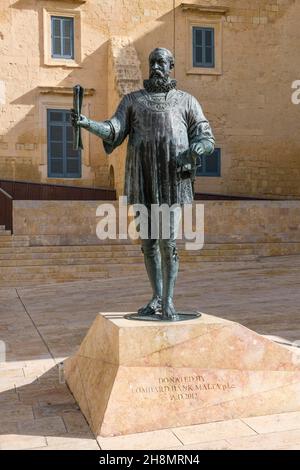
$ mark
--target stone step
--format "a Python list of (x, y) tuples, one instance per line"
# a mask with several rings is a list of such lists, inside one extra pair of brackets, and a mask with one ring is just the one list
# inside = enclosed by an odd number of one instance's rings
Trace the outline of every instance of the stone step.
[[(135, 256), (141, 253), (139, 245), (103, 245), (57, 246), (26, 246), (27, 240), (19, 238), (14, 238), (13, 241), (0, 248), (0, 259), (18, 259), (49, 258), (72, 257), (98, 257), (109, 258)], [(254, 254), (262, 256), (270, 256), (296, 254), (300, 254), (300, 243), (285, 243), (248, 244), (206, 244), (202, 250), (185, 250), (183, 245), (178, 245), (178, 249), (180, 256), (184, 259), (195, 258), (205, 256), (249, 255)]]
[(1, 252), (5, 252), (11, 248), (14, 252), (14, 249), (18, 249), (22, 250), (23, 248), (27, 249), (29, 246), (29, 238), (26, 236), (15, 236), (13, 235), (8, 238), (6, 238), (6, 236), (4, 241), (3, 239), (4, 237), (0, 237), (0, 254)]
[(43, 272), (51, 274), (56, 272), (65, 270), (65, 272), (80, 271), (85, 272), (83, 271), (91, 272), (95, 271), (100, 272), (109, 270), (110, 268), (114, 269), (127, 270), (129, 271), (144, 266), (143, 262), (133, 262), (126, 265), (117, 263), (113, 264), (106, 263), (102, 264), (93, 263), (75, 264), (65, 264), (61, 265), (55, 264), (51, 265), (47, 265), (9, 266), (5, 266), (1, 268), (0, 275), (3, 279), (5, 273), (9, 274), (13, 273), (17, 275), (27, 272), (30, 272), (34, 274), (43, 273)]
[[(9, 266), (1, 266), (0, 279), (5, 279), (5, 277), (11, 275), (19, 277), (26, 273), (37, 274), (44, 273), (50, 275), (60, 272), (66, 275), (69, 273), (100, 272), (116, 271), (133, 272), (137, 269), (145, 270), (143, 259), (141, 256), (139, 259), (134, 259), (129, 263), (112, 263), (108, 261), (105, 263), (95, 263), (92, 259), (90, 263), (85, 262), (88, 260), (83, 260), (83, 263), (57, 263), (57, 261), (53, 264), (29, 264), (30, 265), (21, 264)], [(182, 270), (189, 269), (189, 267), (195, 268), (195, 264), (197, 268), (197, 263), (181, 263), (179, 268)], [(207, 258), (203, 257), (202, 261), (212, 262), (211, 257)], [(232, 260), (232, 258), (219, 258), (215, 261), (225, 260)], [(255, 255), (251, 256), (247, 256), (247, 259), (256, 259)], [(44, 261), (48, 263), (48, 259)]]
[(0, 279), (1, 287), (9, 287), (32, 286), (49, 284), (87, 280), (107, 279), (112, 278), (115, 280), (127, 278), (126, 279), (139, 277), (144, 274), (146, 276), (144, 267), (143, 270), (136, 269), (132, 272), (121, 271), (99, 272), (85, 272), (83, 275), (81, 272), (69, 273), (62, 272), (58, 273), (52, 273), (50, 276), (48, 273), (35, 275), (31, 274), (23, 274), (22, 277), (7, 277), (2, 280)]
[[(139, 255), (134, 257), (118, 258), (92, 258), (94, 257), (51, 259), (48, 258), (44, 259), (36, 259), (10, 260), (12, 259), (4, 260), (0, 260), (0, 268), (11, 267), (38, 266), (73, 266), (90, 265), (101, 266), (117, 265), (126, 267), (130, 266), (134, 263), (139, 263), (143, 264), (143, 257)], [(196, 258), (186, 258), (180, 257), (181, 263), (186, 263), (190, 265), (196, 265), (202, 262), (209, 262), (232, 261), (244, 260), (244, 261), (257, 259), (259, 256), (254, 254), (242, 255), (237, 254), (223, 256), (217, 254), (214, 256), (207, 256), (204, 254)]]
[(20, 235), (10, 234), (12, 233), (8, 230), (3, 230), (5, 231), (0, 231), (0, 236), (3, 237), (8, 237), (14, 239), (30, 240), (28, 239), (30, 238), (26, 235)]
[[(117, 264), (126, 266), (135, 263), (143, 263), (143, 258), (140, 254), (132, 257), (121, 258), (105, 257), (107, 258), (97, 257), (83, 257), (75, 258), (71, 257), (59, 258), (37, 258), (15, 259), (0, 259), (0, 268), (3, 268), (12, 266), (16, 267), (29, 266), (40, 266), (83, 265), (108, 265), (110, 264), (115, 265)], [(257, 259), (260, 255), (253, 254), (243, 255), (239, 254), (225, 255), (216, 254), (215, 256), (207, 256), (205, 253), (194, 258), (186, 258), (180, 255), (180, 262), (192, 265), (196, 265), (199, 263), (207, 261), (207, 262), (241, 260), (248, 260)]]
[[(141, 256), (142, 254), (140, 248), (139, 247), (128, 250), (106, 250), (84, 251), (75, 250), (65, 251), (40, 251), (25, 249), (20, 252), (15, 249), (0, 252), (0, 260), (11, 259), (48, 259), (60, 259), (72, 257), (73, 258), (108, 258), (106, 259), (118, 258), (125, 261), (129, 256)], [(188, 251), (181, 248), (178, 249), (179, 254), (184, 259), (194, 259), (205, 254), (205, 255), (210, 256), (222, 255), (226, 256), (237, 255), (239, 254), (244, 255), (254, 254), (254, 250), (249, 248), (247, 249), (241, 249), (223, 250), (217, 247), (213, 249), (204, 247), (202, 250), (192, 251)]]
[(181, 256), (185, 258), (196, 258), (205, 254), (205, 255), (210, 256), (222, 255), (226, 256), (226, 255), (230, 256), (233, 254), (239, 254), (244, 255), (255, 254), (255, 251), (253, 247), (251, 248), (243, 248), (245, 249), (238, 248), (234, 248), (229, 250), (227, 249), (223, 249), (219, 247), (214, 248), (210, 248), (204, 247), (203, 249), (199, 250), (189, 250), (179, 249), (178, 251), (180, 255)]
[(0, 268), (3, 268), (13, 266), (17, 267), (18, 266), (22, 267), (25, 266), (52, 266), (69, 265), (74, 266), (87, 265), (102, 266), (100, 265), (118, 264), (123, 266), (127, 266), (133, 263), (138, 263), (143, 261), (143, 259), (140, 255), (135, 257), (126, 257), (126, 259), (116, 258), (106, 258), (102, 259), (101, 257), (96, 258), (92, 257), (73, 258), (71, 257), (62, 258), (28, 259), (16, 260), (14, 259), (0, 260)]
[[(114, 280), (127, 278), (134, 278), (147, 275), (145, 269), (143, 262), (129, 266), (117, 266), (107, 265), (105, 269), (93, 266), (78, 266), (53, 266), (50, 270), (48, 266), (36, 267), (12, 268), (7, 268), (1, 269), (0, 278), (1, 286), (6, 287), (29, 286), (41, 284), (69, 282), (80, 280), (92, 280), (113, 278)], [(201, 271), (201, 265), (195, 268), (190, 265), (180, 267), (179, 272), (183, 273), (184, 271), (195, 272)]]
[[(21, 246), (12, 251), (15, 253), (29, 252), (34, 253), (52, 253), (91, 252), (97, 252), (101, 253), (106, 252), (111, 253), (118, 252), (122, 253), (134, 251), (140, 251), (140, 244), (129, 244), (123, 245), (120, 243), (115, 245), (111, 244), (87, 245), (55, 245), (33, 246), (27, 246), (26, 244), (28, 241), (27, 237), (10, 237), (10, 240), (15, 243), (24, 243), (24, 250)], [(220, 252), (230, 252), (237, 251), (247, 253), (251, 250), (251, 252), (257, 252), (261, 250), (275, 252), (279, 250), (286, 252), (300, 253), (300, 242), (280, 243), (282, 242), (268, 243), (245, 243), (241, 244), (235, 243), (231, 244), (215, 243), (205, 244), (203, 250), (186, 250), (184, 243), (180, 242), (177, 246), (181, 252), (194, 254), (204, 250), (213, 252), (217, 250)], [(11, 252), (7, 249), (8, 245), (1, 248), (1, 242), (0, 244), (0, 253), (7, 253)]]
[[(109, 259), (99, 260), (97, 263), (93, 258), (73, 259), (72, 258), (57, 260), (46, 259), (26, 260), (9, 260), (1, 261), (0, 264), (2, 279), (6, 273), (11, 273), (13, 269), (17, 269), (16, 275), (19, 276), (27, 269), (36, 274), (42, 271), (40, 269), (48, 269), (49, 274), (60, 270), (62, 271), (71, 269), (84, 272), (86, 270), (95, 270), (101, 272), (113, 269), (129, 271), (136, 268), (138, 266), (144, 266), (143, 257), (131, 257), (125, 260), (127, 261), (116, 259)], [(188, 267), (197, 267), (198, 263), (211, 262), (239, 261), (242, 259), (245, 261), (252, 261), (257, 259), (258, 255), (246, 255), (242, 258), (239, 256), (225, 256), (208, 257), (204, 255), (200, 259), (190, 260), (181, 260), (181, 267), (184, 269), (188, 269)]]
[(108, 273), (103, 272), (101, 273), (84, 273), (84, 275), (81, 273), (75, 273), (67, 275), (63, 273), (59, 273), (55, 275), (43, 274), (34, 275), (26, 273), (19, 277), (8, 276), (3, 281), (0, 278), (1, 286), (6, 287), (16, 287), (30, 285), (28, 286), (35, 285), (49, 284), (84, 280), (95, 279), (106, 279), (109, 277)]
[(0, 231), (0, 235), (2, 241), (3, 237), (11, 236), (11, 231), (3, 229), (1, 230)]
[[(15, 247), (14, 253), (30, 252), (33, 253), (60, 253), (64, 252), (68, 253), (77, 252), (97, 252), (102, 253), (106, 252), (111, 253), (119, 252), (122, 253), (135, 251), (140, 252), (140, 244), (122, 245), (123, 244), (115, 245), (108, 244), (106, 245), (67, 245), (63, 246), (59, 245), (37, 246), (25, 246), (26, 240), (15, 239), (15, 243), (25, 243), (19, 247)], [(242, 251), (247, 250), (252, 250), (257, 246), (253, 244), (234, 244), (230, 245), (220, 244), (206, 244), (204, 247), (205, 250), (229, 250), (227, 251), (236, 250)], [(9, 245), (1, 247), (0, 243), (0, 253), (9, 253)], [(184, 245), (181, 242), (178, 246), (179, 251), (186, 252)], [(192, 253), (197, 253), (201, 250), (196, 250), (188, 252)], [(23, 251), (22, 246), (26, 247)], [(299, 251), (300, 249), (300, 243), (299, 245)]]
[[(70, 251), (74, 250), (87, 251), (102, 250), (106, 251), (113, 250), (135, 250), (140, 249), (140, 243), (127, 243), (125, 244), (121, 241), (114, 244), (110, 242), (105, 243), (90, 245), (91, 244), (85, 245), (84, 244), (78, 245), (33, 245), (29, 247), (33, 251), (45, 251), (49, 250), (56, 251)], [(279, 247), (290, 248), (298, 248), (300, 251), (300, 242), (269, 242), (267, 243), (259, 242), (253, 243), (207, 243), (204, 245), (204, 249), (209, 249), (213, 250), (217, 248), (224, 250), (233, 250), (238, 249), (240, 250), (255, 249), (263, 247), (268, 249), (273, 248), (275, 249)], [(29, 241), (25, 235), (12, 238), (17, 241)], [(178, 240), (177, 245), (179, 249), (185, 249), (185, 242)]]
[(12, 252), (14, 248), (18, 248), (27, 247), (29, 246), (28, 240), (27, 242), (25, 241), (14, 240), (6, 241), (2, 242), (0, 239), (0, 253), (4, 251), (3, 250), (12, 248), (11, 249)]
[(258, 259), (260, 256), (257, 254), (243, 254), (236, 252), (238, 253), (226, 254), (217, 254), (213, 255), (205, 253), (201, 254), (196, 257), (188, 257), (180, 256), (180, 261), (184, 263), (193, 264), (201, 263), (201, 262), (205, 261), (209, 262), (222, 261), (229, 261), (244, 260), (242, 261)]
[(2, 234), (0, 231), (0, 247), (3, 243), (7, 242), (11, 242), (13, 239), (11, 235), (12, 234), (7, 234), (6, 232), (2, 232)]
[[(28, 252), (66, 252), (103, 252), (108, 251), (110, 252), (119, 250), (121, 252), (133, 250), (140, 250), (140, 247), (137, 243), (136, 245), (132, 244), (124, 245), (120, 244), (116, 245), (107, 244), (107, 245), (102, 244), (96, 245), (53, 245), (33, 246), (25, 245), (26, 241), (28, 242), (28, 240), (23, 240), (15, 239), (15, 242), (23, 243), (25, 244), (20, 246), (15, 252), (23, 252), (22, 246), (26, 247), (25, 251)], [(9, 245), (1, 247), (3, 246), (0, 242), (0, 253), (7, 252), (7, 248)]]
[(33, 283), (40, 283), (54, 281), (63, 282), (61, 281), (84, 280), (90, 278), (103, 278), (114, 277), (121, 274), (125, 276), (136, 275), (145, 271), (143, 264), (134, 264), (129, 266), (114, 266), (108, 265), (104, 266), (86, 265), (81, 265), (79, 270), (79, 265), (61, 266), (27, 266), (15, 268), (16, 267), (6, 267), (1, 269), (0, 276), (1, 285), (6, 285), (14, 283), (17, 285), (24, 282), (29, 281)]
[(3, 260), (18, 260), (51, 259), (55, 260), (66, 259), (70, 258), (75, 259), (87, 258), (96, 259), (113, 259), (117, 258), (125, 262), (128, 257), (138, 256), (141, 257), (141, 251), (139, 250), (124, 251), (123, 253), (119, 251), (113, 252), (115, 251), (110, 252), (108, 251), (100, 252), (96, 251), (94, 252), (90, 251), (84, 252), (85, 251), (57, 252), (32, 252), (25, 250), (21, 252), (17, 252), (13, 250), (6, 252), (0, 252), (0, 262)]
[[(8, 286), (29, 285), (72, 281), (77, 280), (128, 277), (146, 275), (140, 244), (123, 244), (73, 245), (25, 246), (29, 238), (25, 236), (10, 236), (8, 242), (4, 235), (0, 240), (0, 286)], [(180, 241), (178, 245), (180, 260), (180, 271), (198, 271), (202, 269), (203, 264), (209, 262), (213, 263), (224, 262), (254, 261), (261, 257), (294, 254), (300, 254), (300, 242), (288, 243), (221, 243), (206, 244), (202, 250), (188, 251), (184, 249), (184, 243)]]

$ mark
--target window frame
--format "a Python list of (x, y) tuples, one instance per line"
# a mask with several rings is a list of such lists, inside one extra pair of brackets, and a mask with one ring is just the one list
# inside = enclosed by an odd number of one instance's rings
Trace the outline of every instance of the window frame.
[[(221, 149), (222, 148), (218, 147), (214, 150), (213, 154), (202, 158), (202, 166), (197, 169), (196, 176), (199, 177), (221, 177)], [(217, 169), (215, 173), (209, 172), (206, 171), (206, 158), (211, 158), (215, 153), (217, 156)], [(203, 172), (200, 172), (202, 168), (203, 168)]]
[[(74, 17), (69, 17), (63, 16), (51, 15), (51, 57), (55, 59), (69, 59), (74, 60)], [(64, 38), (65, 40), (64, 31), (64, 23), (70, 22), (71, 26), (70, 31), (71, 32), (70, 37), (70, 48), (71, 54), (64, 54)], [(56, 37), (54, 31), (54, 20), (58, 20), (60, 24), (60, 36), (56, 36), (60, 39), (61, 54), (56, 54), (54, 51), (54, 40)]]
[[(223, 26), (222, 17), (206, 18), (190, 17), (186, 18), (186, 74), (211, 75), (222, 75), (222, 34)], [(194, 28), (213, 29), (214, 31), (214, 66), (194, 66), (194, 55), (193, 34)]]
[[(71, 111), (67, 109), (57, 108), (47, 108), (47, 178), (56, 179), (78, 179), (82, 178), (82, 153), (80, 148), (78, 151), (78, 155), (77, 159), (79, 160), (79, 169), (78, 173), (67, 173), (67, 160), (68, 158), (66, 152), (67, 143), (66, 134), (67, 122), (65, 118), (61, 121), (50, 121), (50, 113), (55, 112), (63, 114), (64, 116)], [(63, 158), (62, 156), (63, 164), (63, 173), (53, 173), (51, 170), (51, 144), (52, 140), (50, 138), (50, 127), (52, 122), (55, 122), (58, 127), (60, 124), (63, 129), (63, 141), (62, 139), (63, 147)]]
[[(64, 9), (59, 7), (50, 9), (45, 7), (43, 10), (43, 62), (45, 66), (67, 67), (74, 68), (81, 68), (82, 56), (82, 46), (81, 23), (81, 10), (76, 10)], [(52, 17), (59, 17), (69, 19), (67, 18), (73, 19), (73, 58), (63, 57), (64, 56), (52, 57)]]
[[(214, 68), (215, 66), (215, 29), (212, 27), (192, 26), (193, 36), (192, 44), (193, 48), (193, 67), (197, 67)], [(202, 56), (203, 58), (202, 62), (197, 63), (196, 56), (196, 50), (199, 46), (202, 50)], [(206, 61), (206, 47), (211, 47), (212, 51), (212, 61), (210, 62)], [(212, 45), (210, 46), (206, 46), (206, 32), (211, 32)], [(201, 30), (202, 42), (201, 46), (197, 45), (196, 40), (196, 33)]]

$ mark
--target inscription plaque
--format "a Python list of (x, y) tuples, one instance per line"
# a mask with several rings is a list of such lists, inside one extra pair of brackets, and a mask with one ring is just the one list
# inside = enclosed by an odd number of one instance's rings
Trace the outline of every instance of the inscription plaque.
[(233, 383), (220, 381), (212, 382), (203, 375), (189, 375), (187, 376), (169, 376), (159, 377), (157, 381), (152, 385), (140, 384), (136, 385), (130, 384), (130, 388), (133, 394), (155, 395), (159, 394), (160, 397), (169, 401), (182, 400), (198, 400), (200, 396), (199, 392), (211, 391), (215, 390), (219, 392), (227, 392), (237, 387)]

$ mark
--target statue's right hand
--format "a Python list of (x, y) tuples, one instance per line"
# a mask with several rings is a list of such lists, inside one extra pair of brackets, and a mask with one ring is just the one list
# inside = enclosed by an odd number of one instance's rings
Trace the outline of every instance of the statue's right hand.
[(74, 109), (72, 109), (70, 110), (71, 114), (71, 122), (73, 126), (87, 128), (89, 124), (89, 120), (83, 115), (82, 114), (78, 115)]

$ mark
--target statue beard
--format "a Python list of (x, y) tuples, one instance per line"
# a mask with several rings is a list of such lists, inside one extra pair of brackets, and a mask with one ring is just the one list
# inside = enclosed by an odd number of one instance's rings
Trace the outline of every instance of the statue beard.
[(177, 82), (175, 79), (170, 79), (170, 77), (153, 77), (146, 80), (144, 80), (144, 87), (147, 92), (154, 92), (158, 93), (167, 92), (175, 88), (176, 88)]

